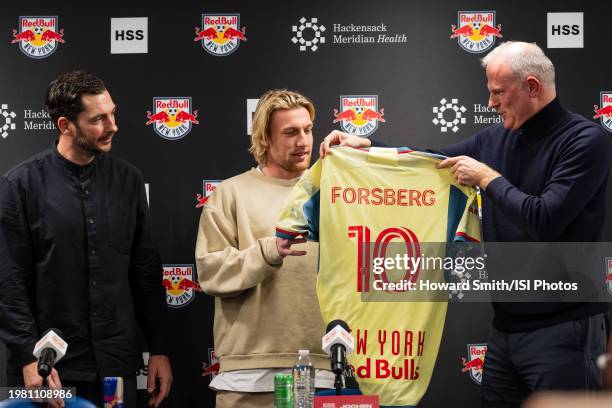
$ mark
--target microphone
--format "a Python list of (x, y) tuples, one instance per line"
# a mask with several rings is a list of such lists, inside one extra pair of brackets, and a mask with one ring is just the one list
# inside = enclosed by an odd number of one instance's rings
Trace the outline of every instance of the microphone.
[(342, 387), (342, 375), (346, 367), (346, 356), (354, 350), (354, 340), (350, 333), (350, 329), (347, 323), (342, 320), (334, 320), (327, 325), (327, 333), (322, 339), (322, 350), (330, 356), (332, 372), (336, 375), (335, 386), (337, 395), (339, 395)]
[(55, 363), (65, 356), (67, 350), (68, 344), (63, 340), (61, 331), (55, 328), (47, 330), (41, 339), (36, 343), (33, 354), (38, 360), (38, 373), (41, 377), (45, 378), (49, 376)]

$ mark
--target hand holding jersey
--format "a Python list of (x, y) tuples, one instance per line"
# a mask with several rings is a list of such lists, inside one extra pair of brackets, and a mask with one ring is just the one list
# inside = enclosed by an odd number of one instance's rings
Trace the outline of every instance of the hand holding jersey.
[[(349, 361), (356, 369), (358, 383), (363, 393), (380, 395), (382, 405), (414, 405), (419, 402), (427, 388), (433, 371), (444, 324), (447, 303), (427, 301), (415, 302), (364, 302), (363, 297), (375, 292), (370, 279), (371, 258), (365, 254), (371, 242), (386, 244), (393, 241), (417, 251), (412, 255), (418, 257), (422, 243), (480, 239), (475, 189), (455, 183), (450, 171), (436, 169), (440, 156), (405, 149), (377, 148), (366, 150), (339, 147), (332, 150), (325, 160), (319, 160), (301, 179), (291, 193), (276, 229), (277, 237), (289, 240), (299, 236), (320, 242), (320, 253), (317, 292), (323, 320), (343, 319), (353, 330), (357, 346)], [(444, 271), (434, 270), (415, 274), (410, 280), (444, 281)], [(403, 345), (400, 353), (391, 347), (399, 342)], [(395, 276), (385, 275), (385, 279), (394, 280)]]

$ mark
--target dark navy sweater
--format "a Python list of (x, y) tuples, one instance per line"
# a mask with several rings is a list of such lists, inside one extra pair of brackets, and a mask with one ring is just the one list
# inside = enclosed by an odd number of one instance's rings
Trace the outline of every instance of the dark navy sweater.
[[(484, 163), (501, 174), (488, 185), (483, 196), (483, 241), (488, 242), (594, 242), (600, 240), (606, 213), (606, 186), (612, 152), (609, 137), (603, 128), (581, 116), (565, 110), (557, 98), (528, 120), (516, 131), (506, 130), (501, 123), (488, 127), (462, 142), (440, 149), (439, 153), (450, 157), (466, 155)], [(493, 324), (497, 329), (507, 332), (529, 331), (607, 311), (607, 303), (493, 303), (495, 314)]]

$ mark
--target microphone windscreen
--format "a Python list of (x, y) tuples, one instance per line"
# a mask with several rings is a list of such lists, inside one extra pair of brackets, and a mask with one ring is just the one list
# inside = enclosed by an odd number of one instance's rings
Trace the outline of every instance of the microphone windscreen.
[(51, 331), (52, 331), (56, 334), (63, 339), (64, 339), (63, 334), (60, 329), (54, 328), (50, 328), (46, 330), (41, 337), (43, 337), (48, 333)]
[(326, 332), (330, 332), (333, 328), (339, 325), (345, 330), (350, 333), (350, 329), (348, 325), (345, 321), (338, 319), (332, 321), (327, 325)]

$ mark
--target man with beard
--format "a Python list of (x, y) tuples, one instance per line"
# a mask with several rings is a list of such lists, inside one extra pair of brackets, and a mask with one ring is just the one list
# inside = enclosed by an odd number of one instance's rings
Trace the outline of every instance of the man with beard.
[[(313, 140), (312, 132), (315, 108), (305, 96), (286, 90), (271, 90), (260, 98), (253, 120), (252, 143), (250, 150), (259, 166), (227, 180), (220, 184), (203, 207), (195, 252), (200, 284), (205, 292), (215, 297), (214, 341), (216, 353), (220, 360), (220, 372), (210, 384), (217, 391), (216, 408), (235, 407), (273, 407), (274, 375), (280, 372), (288, 373), (298, 356), (298, 349), (308, 349), (317, 372), (315, 383), (317, 388), (333, 388), (333, 376), (329, 370), (331, 364), (320, 348), (324, 330), (315, 290), (316, 278), (317, 248), (315, 243), (307, 243), (302, 239), (287, 241), (277, 247), (275, 235), (275, 225), (293, 187), (309, 166)], [(298, 244), (294, 251), (289, 247), (293, 244)]]
[(136, 372), (142, 365), (137, 326), (143, 330), (150, 354), (148, 372), (148, 392), (153, 393), (159, 380), (159, 389), (148, 402), (157, 407), (169, 392), (172, 376), (167, 354), (166, 327), (166, 308), (159, 254), (152, 240), (144, 184), (140, 172), (125, 161), (109, 156), (113, 138), (118, 129), (115, 122), (115, 106), (103, 82), (85, 71), (73, 71), (60, 76), (49, 84), (46, 101), (49, 113), (59, 132), (59, 139), (54, 145), (13, 168), (0, 179), (0, 338), (9, 349), (8, 386), (40, 387), (42, 382), (32, 351), (37, 340), (50, 328), (59, 329), (68, 344), (67, 353), (49, 376), (50, 387), (76, 387), (77, 395), (103, 406), (103, 377), (119, 376), (124, 378), (126, 407), (137, 407)]

